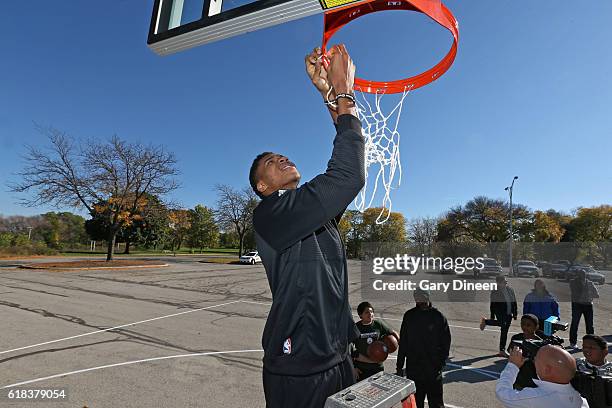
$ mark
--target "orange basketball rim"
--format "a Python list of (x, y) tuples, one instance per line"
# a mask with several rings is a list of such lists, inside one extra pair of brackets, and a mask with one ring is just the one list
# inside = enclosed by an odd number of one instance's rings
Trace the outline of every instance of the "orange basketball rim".
[(325, 13), (324, 22), (324, 33), (322, 47), (324, 54), (326, 50), (326, 46), (333, 35), (344, 26), (353, 20), (371, 13), (386, 10), (407, 10), (423, 13), (450, 31), (453, 37), (453, 43), (447, 54), (438, 64), (426, 71), (408, 78), (392, 81), (373, 81), (355, 77), (355, 90), (367, 93), (399, 93), (416, 89), (432, 82), (444, 74), (454, 62), (457, 52), (459, 36), (458, 22), (450, 10), (439, 0), (371, 0), (337, 9), (333, 9)]

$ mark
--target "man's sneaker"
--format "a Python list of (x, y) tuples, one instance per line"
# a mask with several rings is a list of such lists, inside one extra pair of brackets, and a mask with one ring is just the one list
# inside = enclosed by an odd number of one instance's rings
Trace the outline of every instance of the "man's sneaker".
[(578, 348), (576, 343), (570, 343), (568, 347), (568, 349), (574, 349), (574, 350)]
[(507, 358), (509, 357), (509, 354), (504, 350), (500, 350), (500, 351), (497, 355), (497, 356)]
[(481, 331), (483, 331), (485, 329), (486, 325), (485, 318), (483, 317), (481, 317), (479, 326)]

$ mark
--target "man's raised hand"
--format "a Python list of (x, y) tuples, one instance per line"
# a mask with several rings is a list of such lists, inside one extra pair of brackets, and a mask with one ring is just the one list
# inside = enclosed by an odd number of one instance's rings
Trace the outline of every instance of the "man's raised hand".
[(346, 48), (343, 44), (332, 46), (328, 53), (329, 65), (327, 69), (327, 79), (334, 90), (336, 94), (348, 93), (352, 94), (353, 92), (355, 71), (355, 66)]
[(519, 347), (514, 347), (513, 349), (512, 347), (509, 357), (509, 362), (514, 364), (519, 368), (521, 368), (524, 363), (527, 360), (523, 357), (521, 348)]
[[(320, 47), (318, 47), (305, 57), (305, 64), (307, 73), (313, 84), (326, 100), (330, 89), (330, 85), (327, 78), (327, 71), (326, 71), (322, 61), (323, 55)], [(335, 98), (335, 95), (330, 95), (331, 99)]]

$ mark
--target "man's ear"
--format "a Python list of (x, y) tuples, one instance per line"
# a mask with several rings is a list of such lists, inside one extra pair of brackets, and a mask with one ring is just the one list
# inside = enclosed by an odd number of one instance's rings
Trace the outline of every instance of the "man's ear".
[(268, 188), (268, 187), (264, 182), (260, 181), (257, 184), (257, 189), (262, 195)]

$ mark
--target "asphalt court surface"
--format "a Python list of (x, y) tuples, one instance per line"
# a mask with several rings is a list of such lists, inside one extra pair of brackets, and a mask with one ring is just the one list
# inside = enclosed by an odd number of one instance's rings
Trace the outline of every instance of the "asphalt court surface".
[[(0, 407), (17, 407), (189, 407), (264, 406), (261, 378), (261, 336), (271, 301), (271, 297), (263, 267), (200, 263), (198, 257), (163, 257), (170, 267), (146, 269), (51, 272), (16, 268), (20, 261), (0, 261)], [(496, 356), (499, 334), (495, 328), (480, 331), (477, 326), (480, 315), (488, 314), (488, 303), (437, 303), (437, 307), (448, 317), (452, 333), (451, 357), (445, 372), (445, 400), (448, 407), (500, 407), (494, 396), (495, 381), (506, 361)], [(66, 389), (69, 398), (63, 402), (10, 402), (6, 395), (10, 389)], [(595, 305), (595, 326), (597, 334), (612, 335), (612, 285), (599, 286), (601, 298)], [(403, 313), (413, 305), (410, 298), (404, 302), (374, 302), (376, 318), (381, 318), (399, 331)], [(361, 300), (360, 267), (358, 262), (350, 261), (350, 298), (353, 309)], [(521, 301), (533, 285), (532, 279), (509, 278)], [(562, 320), (570, 320), (570, 303), (561, 303)], [(385, 364), (387, 371), (395, 372), (395, 362), (393, 354)], [(519, 324), (514, 322), (511, 333), (520, 331)], [(579, 337), (585, 332), (581, 323)]]

